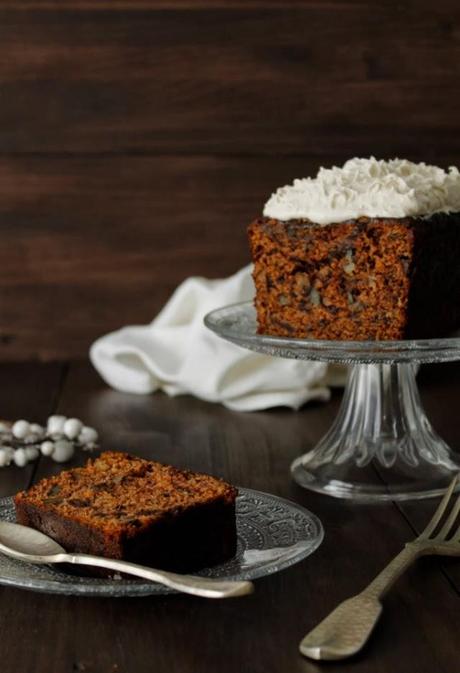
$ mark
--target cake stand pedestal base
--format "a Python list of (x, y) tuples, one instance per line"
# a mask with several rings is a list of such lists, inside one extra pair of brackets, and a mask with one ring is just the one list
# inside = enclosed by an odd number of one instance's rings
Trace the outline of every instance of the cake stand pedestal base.
[(293, 462), (291, 469), (294, 480), (303, 487), (333, 496), (366, 502), (375, 501), (417, 499), (440, 495), (460, 468), (460, 456), (455, 455), (433, 429), (422, 407), (415, 378), (416, 366), (410, 363), (394, 364), (356, 364), (351, 367), (340, 410), (332, 426), (316, 447)]
[(417, 364), (460, 360), (460, 337), (391, 341), (338, 341), (281, 337), (258, 333), (256, 313), (251, 301), (217, 309), (205, 316), (205, 324), (221, 337), (240, 346), (266, 355), (352, 365), (340, 411), (332, 427), (315, 448), (293, 462), (291, 470), (294, 480), (305, 488), (341, 498), (364, 502), (418, 499), (439, 496), (460, 468), (460, 459), (433, 430), (421, 405), (415, 378)]

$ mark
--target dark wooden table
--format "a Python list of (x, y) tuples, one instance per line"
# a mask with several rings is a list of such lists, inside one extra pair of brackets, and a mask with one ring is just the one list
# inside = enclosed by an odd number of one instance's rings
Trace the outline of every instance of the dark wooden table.
[[(345, 671), (454, 673), (460, 669), (459, 612), (460, 560), (423, 559), (399, 581), (386, 599), (382, 621), (365, 650), (349, 663), (319, 665), (304, 659), (296, 652), (300, 637), (341, 600), (360, 589), (423, 525), (433, 508), (434, 502), (402, 505), (357, 506), (304, 491), (291, 481), (288, 470), (292, 459), (316, 442), (330, 424), (341, 398), (337, 392), (329, 404), (310, 404), (299, 412), (280, 409), (249, 414), (237, 413), (187, 397), (171, 399), (161, 394), (145, 397), (123, 394), (108, 389), (86, 362), (67, 364), (1, 364), (1, 417), (10, 418), (23, 417), (40, 421), (54, 411), (78, 416), (101, 430), (103, 447), (135, 452), (140, 455), (223, 476), (234, 483), (287, 497), (315, 511), (322, 519), (326, 533), (324, 543), (314, 555), (284, 572), (257, 581), (255, 595), (218, 603), (179, 595), (133, 599), (101, 599), (53, 596), (0, 587), (0, 673), (171, 673), (280, 672)], [(420, 376), (422, 396), (436, 428), (454, 448), (460, 445), (458, 366), (444, 365), (425, 369)], [(43, 460), (24, 469), (12, 467), (0, 470), (0, 495), (9, 495), (59, 468), (53, 461)]]

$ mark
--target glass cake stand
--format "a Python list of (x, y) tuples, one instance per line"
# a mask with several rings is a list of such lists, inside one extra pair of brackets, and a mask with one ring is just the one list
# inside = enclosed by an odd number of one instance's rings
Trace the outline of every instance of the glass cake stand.
[(206, 326), (223, 338), (245, 348), (273, 356), (351, 365), (341, 407), (332, 426), (316, 447), (294, 460), (291, 469), (294, 480), (305, 488), (334, 496), (363, 502), (418, 499), (440, 495), (452, 478), (460, 469), (460, 455), (455, 454), (433, 429), (421, 404), (415, 377), (417, 364), (460, 360), (460, 338), (390, 341), (337, 341), (287, 338), (257, 334), (255, 310), (251, 302), (215, 309), (204, 318)]

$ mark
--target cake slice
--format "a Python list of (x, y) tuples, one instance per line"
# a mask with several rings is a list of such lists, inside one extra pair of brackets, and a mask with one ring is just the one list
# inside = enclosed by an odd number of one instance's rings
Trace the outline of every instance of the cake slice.
[(460, 325), (460, 214), (434, 214), (429, 218), (371, 218), (367, 217), (323, 225), (303, 220), (279, 221), (272, 218), (260, 218), (251, 223), (248, 230), (254, 266), (255, 298), (259, 333), (289, 337), (341, 340), (390, 340), (444, 336)]
[(54, 477), (44, 479), (28, 490), (18, 493), (14, 499), (18, 523), (35, 528), (52, 537), (68, 551), (86, 553), (110, 558), (127, 560), (158, 568), (187, 572), (223, 562), (236, 553), (236, 528), (235, 505), (237, 490), (229, 484), (211, 476), (180, 469), (117, 452), (104, 452), (100, 457), (88, 461), (85, 467), (67, 470)]
[(438, 167), (399, 159), (379, 161), (372, 157), (368, 159), (352, 159), (339, 168), (321, 169), (315, 178), (303, 178), (277, 190), (265, 204), (263, 215), (250, 224), (248, 234), (254, 267), (255, 297), (259, 333), (286, 337), (341, 340), (395, 340), (407, 338), (444, 337), (460, 325), (460, 172), (453, 166), (447, 172)]

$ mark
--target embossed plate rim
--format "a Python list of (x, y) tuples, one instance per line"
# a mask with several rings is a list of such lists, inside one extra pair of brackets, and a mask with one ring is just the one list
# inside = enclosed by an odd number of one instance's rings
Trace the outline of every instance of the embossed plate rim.
[[(0, 585), (51, 594), (108, 597), (133, 597), (171, 594), (176, 592), (158, 584), (136, 580), (116, 580), (74, 576), (60, 571), (57, 566), (46, 566), (47, 571), (51, 571), (56, 574), (56, 579), (28, 577), (28, 578), (16, 578), (5, 574), (4, 563), (22, 566), (29, 566), (39, 573), (41, 567), (31, 564), (25, 564), (0, 554)], [(238, 502), (245, 498), (260, 498), (274, 504), (280, 505), (292, 516), (295, 512), (304, 516), (305, 524), (313, 527), (311, 539), (305, 538), (304, 544), (300, 549), (297, 545), (286, 546), (286, 550), (292, 549), (289, 555), (281, 560), (273, 560), (246, 569), (234, 574), (219, 574), (221, 569), (225, 572), (225, 564), (201, 572), (202, 575), (237, 580), (254, 580), (283, 570), (305, 559), (319, 547), (324, 537), (324, 531), (320, 518), (302, 506), (284, 498), (254, 489), (240, 488), (237, 503), (237, 524), (241, 522), (242, 514), (238, 514)], [(0, 498), (0, 519), (5, 518), (7, 512), (10, 516), (15, 512), (12, 497)], [(246, 542), (239, 530), (239, 541)]]

